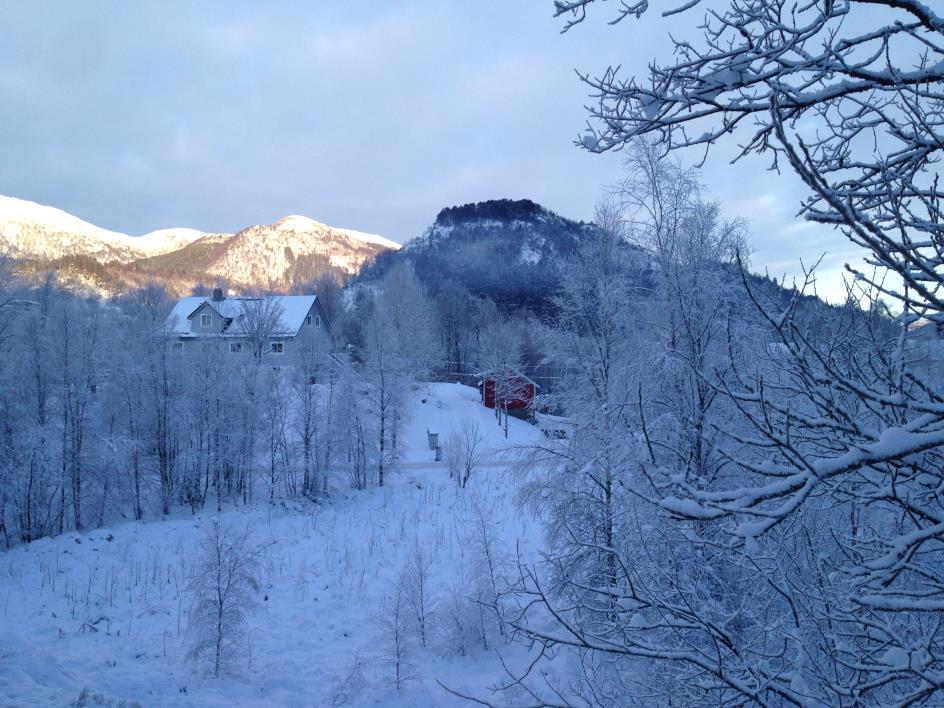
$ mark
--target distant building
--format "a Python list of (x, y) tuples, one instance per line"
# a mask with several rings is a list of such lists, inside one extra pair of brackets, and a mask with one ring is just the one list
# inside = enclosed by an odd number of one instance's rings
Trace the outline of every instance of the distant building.
[(484, 377), (481, 383), (482, 401), (485, 406), (493, 409), (497, 406), (503, 409), (511, 411), (524, 411), (530, 409), (536, 394), (537, 384), (529, 378), (517, 371), (509, 370), (500, 374), (491, 374)]
[(323, 308), (316, 295), (249, 297), (225, 297), (220, 289), (214, 289), (212, 296), (186, 296), (177, 302), (167, 320), (167, 331), (173, 339), (173, 349), (182, 353), (219, 352), (233, 363), (249, 363), (254, 360), (274, 366), (300, 365), (310, 366), (320, 358), (326, 360), (331, 350), (330, 324)]

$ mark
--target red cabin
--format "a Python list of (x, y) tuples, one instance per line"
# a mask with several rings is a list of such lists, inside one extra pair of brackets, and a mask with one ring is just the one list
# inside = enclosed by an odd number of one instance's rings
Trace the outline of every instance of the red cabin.
[(511, 371), (502, 376), (494, 375), (486, 376), (481, 384), (482, 390), (482, 401), (486, 407), (494, 409), (497, 403), (500, 407), (509, 410), (524, 410), (530, 407), (534, 399), (537, 386), (532, 380), (517, 372)]

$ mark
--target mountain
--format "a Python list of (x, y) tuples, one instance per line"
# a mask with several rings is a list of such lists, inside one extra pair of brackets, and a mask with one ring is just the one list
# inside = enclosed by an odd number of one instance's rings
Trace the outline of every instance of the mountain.
[(288, 216), (270, 225), (253, 225), (234, 233), (209, 233), (187, 228), (162, 229), (138, 237), (103, 229), (55, 208), (0, 195), (0, 251), (18, 259), (21, 272), (39, 274), (54, 270), (63, 282), (109, 294), (152, 278), (164, 281), (176, 294), (185, 292), (198, 282), (211, 282), (219, 276), (235, 289), (256, 288), (288, 289), (321, 276), (349, 277), (382, 252), (398, 249), (400, 245), (376, 235), (335, 228), (303, 216)]
[(439, 212), (433, 224), (419, 237), (405, 244), (401, 250), (384, 252), (361, 273), (360, 280), (368, 281), (381, 277), (398, 263), (407, 262), (412, 264), (417, 275), (427, 286), (435, 288), (440, 283), (456, 281), (475, 294), (488, 296), (500, 304), (543, 310), (559, 285), (561, 263), (576, 252), (582, 242), (598, 233), (597, 225), (567, 219), (529, 200), (499, 199), (446, 208)]
[(98, 227), (58, 209), (15, 198), (0, 196), (0, 250), (18, 259), (56, 259), (72, 255), (90, 256), (101, 262), (115, 261), (123, 263), (177, 249), (207, 234), (189, 229), (174, 229), (153, 232), (137, 238)]

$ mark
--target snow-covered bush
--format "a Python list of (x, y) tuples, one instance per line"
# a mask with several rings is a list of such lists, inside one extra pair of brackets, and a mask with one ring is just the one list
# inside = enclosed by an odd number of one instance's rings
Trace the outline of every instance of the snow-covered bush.
[(480, 463), (485, 452), (485, 437), (478, 423), (470, 422), (461, 430), (454, 430), (446, 439), (443, 454), (450, 476), (460, 488), (465, 488), (468, 484), (471, 477)]
[(379, 650), (379, 659), (391, 672), (395, 688), (398, 692), (410, 681), (415, 679), (414, 655), (416, 651), (417, 637), (415, 618), (410, 600), (412, 579), (408, 567), (403, 567), (392, 583), (377, 619), (383, 628), (384, 636), (383, 646)]

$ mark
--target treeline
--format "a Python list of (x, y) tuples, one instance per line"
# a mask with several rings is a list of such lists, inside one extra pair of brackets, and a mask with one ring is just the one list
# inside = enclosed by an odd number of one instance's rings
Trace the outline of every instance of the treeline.
[(180, 504), (197, 510), (212, 500), (218, 505), (231, 498), (247, 501), (259, 494), (318, 494), (324, 487), (325, 469), (346, 453), (344, 403), (356, 397), (338, 394), (351, 380), (340, 367), (328, 370), (333, 378), (325, 396), (309, 387), (302, 366), (274, 372), (270, 366), (233, 364), (220, 346), (209, 346), (193, 354), (176, 351), (165, 327), (171, 303), (162, 287), (151, 284), (115, 301), (81, 298), (60, 287), (50, 278), (41, 288), (19, 289), (9, 282), (3, 301), (1, 348), (4, 362), (0, 381), (0, 528), (6, 546), (69, 530), (95, 527), (119, 518), (139, 519), (167, 513)]
[[(0, 300), (0, 537), (6, 546), (72, 530), (95, 527), (120, 519), (154, 518), (181, 506), (196, 510), (208, 505), (297, 495), (315, 498), (341, 483), (359, 488), (381, 483), (398, 456), (406, 395), (417, 380), (453, 380), (473, 384), (488, 367), (526, 365), (529, 320), (500, 315), (494, 304), (451, 284), (431, 295), (406, 265), (392, 270), (382, 282), (345, 291), (329, 278), (319, 279), (320, 298), (333, 319), (334, 351), (301, 354), (276, 371), (269, 365), (234, 359), (217, 344), (178, 352), (165, 321), (174, 302), (161, 285), (151, 282), (110, 300), (78, 296), (49, 277), (40, 287), (15, 280), (12, 261), (4, 261)], [(530, 363), (538, 363), (536, 347), (530, 347)]]

